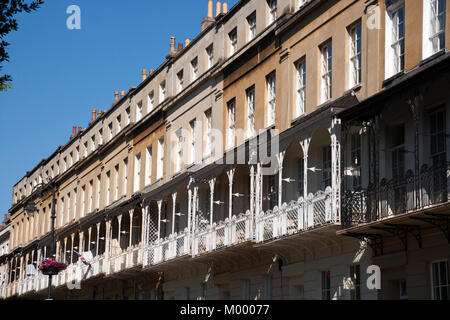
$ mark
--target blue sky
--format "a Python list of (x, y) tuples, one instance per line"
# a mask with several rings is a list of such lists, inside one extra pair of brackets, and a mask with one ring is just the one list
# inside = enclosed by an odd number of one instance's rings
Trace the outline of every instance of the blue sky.
[[(207, 12), (207, 0), (184, 1), (180, 0), (165, 1), (143, 0), (120, 1), (116, 0), (45, 0), (45, 4), (36, 12), (18, 15), (19, 30), (8, 35), (6, 39), (11, 44), (8, 50), (11, 61), (5, 64), (3, 71), (13, 76), (13, 88), (0, 94), (0, 224), (12, 203), (12, 186), (43, 159), (51, 155), (57, 147), (66, 143), (69, 139), (73, 126), (87, 127), (93, 109), (107, 110), (113, 101), (113, 90), (126, 91), (140, 82), (142, 69), (156, 69), (163, 61), (169, 50), (169, 38), (174, 35), (178, 44), (186, 38), (195, 38), (200, 32), (200, 24)], [(67, 30), (67, 7), (74, 4), (81, 8), (81, 30)], [(229, 9), (239, 0), (229, 0)]]

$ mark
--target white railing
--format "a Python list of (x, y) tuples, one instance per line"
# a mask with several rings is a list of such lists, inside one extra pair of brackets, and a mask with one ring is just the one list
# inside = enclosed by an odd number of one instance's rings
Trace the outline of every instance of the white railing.
[(185, 231), (179, 234), (175, 233), (163, 239), (157, 240), (144, 249), (144, 254), (145, 258), (143, 262), (144, 267), (151, 265), (155, 265), (181, 257), (190, 253), (189, 233), (187, 227)]
[(320, 191), (315, 194), (310, 194), (305, 201), (302, 197), (297, 201), (293, 201), (287, 205), (286, 203), (280, 208), (276, 207), (272, 210), (257, 215), (256, 220), (256, 242), (262, 242), (269, 241), (273, 239), (298, 233), (304, 231), (340, 221), (337, 216), (337, 212), (333, 212), (332, 207), (332, 190), (329, 186), (325, 191)]
[(248, 212), (245, 214), (241, 214), (239, 217), (233, 216), (231, 220), (227, 219), (223, 222), (209, 226), (204, 230), (195, 232), (193, 238), (193, 242), (192, 257), (203, 254), (248, 241), (252, 239), (252, 215)]

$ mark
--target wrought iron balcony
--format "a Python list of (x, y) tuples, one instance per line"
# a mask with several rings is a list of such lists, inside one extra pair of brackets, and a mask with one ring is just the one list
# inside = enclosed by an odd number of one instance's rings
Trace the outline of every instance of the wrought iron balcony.
[(378, 186), (371, 185), (366, 189), (354, 191), (347, 190), (342, 197), (342, 219), (344, 228), (349, 228), (354, 226), (384, 219), (396, 215), (417, 211), (448, 202), (449, 198), (450, 184), (450, 161), (430, 167), (426, 165), (422, 166), (420, 173), (416, 176), (410, 169), (404, 177), (387, 181), (384, 178)]
[(293, 201), (288, 204), (285, 203), (281, 208), (275, 207), (274, 210), (270, 210), (256, 217), (256, 242), (264, 242), (298, 233), (321, 226), (338, 222), (337, 214), (333, 213), (332, 198), (332, 188), (328, 187), (325, 191), (319, 191), (315, 194), (309, 194), (307, 199), (300, 198), (298, 201)]

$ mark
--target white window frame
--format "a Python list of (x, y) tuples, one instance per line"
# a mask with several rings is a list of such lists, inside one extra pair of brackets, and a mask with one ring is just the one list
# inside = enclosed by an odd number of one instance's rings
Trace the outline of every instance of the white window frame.
[(95, 135), (94, 134), (91, 138), (91, 152), (94, 152), (96, 149), (95, 139)]
[(118, 200), (119, 199), (119, 195), (120, 177), (120, 166), (116, 164), (114, 172), (115, 174), (115, 187), (114, 200)]
[(193, 81), (197, 80), (198, 76), (198, 57), (197, 57), (191, 61), (192, 77), (192, 81)]
[(190, 129), (191, 138), (190, 145), (190, 164), (192, 164), (195, 162), (196, 158), (196, 119), (194, 119), (189, 123)]
[(150, 146), (146, 148), (146, 155), (145, 174), (145, 185), (147, 186), (151, 184), (152, 180), (152, 155), (153, 151), (152, 150), (152, 146)]
[(160, 85), (160, 103), (161, 103), (165, 100), (166, 96), (166, 83), (164, 80)]
[(256, 109), (255, 102), (255, 86), (253, 86), (246, 90), (247, 104), (247, 137), (249, 138), (254, 137), (255, 133), (255, 107)]
[(231, 56), (235, 54), (237, 50), (237, 28), (234, 28), (229, 34), (229, 55)]
[(178, 93), (182, 92), (184, 88), (184, 72), (185, 71), (181, 70), (177, 73), (177, 81)]
[(212, 43), (206, 50), (207, 56), (207, 64), (209, 70), (213, 65), (214, 63), (214, 47)]
[(350, 27), (349, 28), (349, 84), (349, 88), (352, 88), (361, 83), (361, 56), (362, 41), (361, 39), (362, 33), (361, 22), (358, 22)]
[(234, 98), (228, 102), (227, 105), (228, 124), (227, 131), (227, 149), (230, 149), (235, 147), (235, 143), (236, 117), (236, 99)]
[(153, 91), (148, 94), (148, 113), (152, 111), (154, 108), (154, 91)]
[(96, 204), (97, 209), (100, 209), (101, 192), (101, 175), (98, 175), (97, 178), (97, 188), (96, 186), (97, 190), (95, 191), (97, 191), (97, 195)]
[[(386, 13), (385, 44), (386, 55), (385, 62), (385, 78), (387, 79), (403, 71), (404, 69), (405, 41), (405, 9), (404, 0), (391, 0), (391, 4), (387, 3)], [(403, 15), (403, 21), (399, 18)], [(403, 52), (401, 51), (403, 46)]]
[(94, 203), (93, 199), (94, 193), (94, 183), (92, 179), (89, 183), (89, 207), (88, 205), (89, 211), (87, 212), (92, 213), (93, 211), (93, 207)]
[(158, 152), (157, 157), (158, 155), (157, 172), (157, 180), (159, 180), (163, 178), (164, 159), (164, 138), (160, 138), (158, 141)]
[(304, 58), (296, 63), (296, 117), (303, 115), (306, 111), (306, 85), (307, 81), (306, 76), (306, 59)]
[(121, 115), (118, 115), (116, 119), (117, 131), (118, 134), (121, 130)]
[(136, 155), (134, 160), (134, 193), (140, 190), (140, 182), (141, 164), (141, 153), (140, 153)]
[(98, 133), (99, 137), (99, 146), (103, 145), (103, 130), (104, 129), (100, 128)]
[(106, 205), (109, 205), (111, 202), (111, 173), (109, 170), (106, 174), (107, 179), (106, 192)]
[(255, 38), (256, 36), (256, 12), (253, 12), (252, 14), (247, 17), (248, 33), (248, 39), (247, 39), (249, 42)]
[(329, 41), (323, 45), (322, 44), (321, 51), (321, 103), (324, 103), (328, 101), (332, 98), (332, 43), (333, 42)]
[(131, 121), (131, 107), (127, 107), (125, 111), (126, 111), (127, 118), (126, 118), (127, 120), (126, 125), (129, 125)]
[(81, 213), (81, 217), (84, 217), (85, 216), (86, 204), (86, 186), (85, 184), (82, 188), (82, 204)]
[(125, 158), (123, 161), (124, 164), (123, 169), (123, 179), (124, 183), (123, 190), (122, 194), (125, 196), (127, 195), (128, 187), (128, 158)]
[(269, 24), (271, 24), (276, 21), (277, 17), (277, 0), (267, 0), (267, 3), (269, 11)]
[(275, 124), (276, 108), (276, 72), (274, 71), (266, 77), (267, 95), (267, 127), (269, 127)]
[(143, 113), (143, 103), (141, 100), (138, 104), (137, 102), (136, 109), (136, 122), (140, 121), (142, 119)]
[(441, 50), (445, 50), (446, 42), (446, 36), (445, 32), (446, 26), (446, 0), (423, 0), (423, 59), (425, 59), (440, 51)]
[(211, 108), (204, 112), (205, 116), (205, 157), (207, 157), (211, 156), (212, 148), (212, 110)]
[[(430, 274), (431, 280), (430, 280), (432, 296), (432, 300), (437, 300), (436, 293), (435, 295), (435, 290), (437, 287), (440, 291), (440, 295), (442, 298), (442, 289), (448, 288), (447, 289), (447, 298), (449, 298), (450, 292), (450, 278), (449, 261), (444, 259), (445, 260), (440, 260), (431, 262), (430, 267)], [(444, 262), (447, 266), (446, 274), (447, 280), (447, 284), (441, 284), (441, 279), (440, 278), (441, 274), (440, 269), (440, 264)], [(438, 278), (438, 282), (437, 286), (434, 282), (434, 270), (433, 266), (435, 265), (437, 264), (439, 265)]]

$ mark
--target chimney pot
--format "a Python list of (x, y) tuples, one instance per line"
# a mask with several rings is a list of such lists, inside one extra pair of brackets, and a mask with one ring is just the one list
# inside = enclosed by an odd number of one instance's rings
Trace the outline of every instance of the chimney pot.
[(170, 40), (170, 52), (171, 54), (175, 53), (175, 37), (171, 37)]
[(220, 15), (221, 13), (221, 1), (217, 1), (216, 4), (216, 17)]
[(229, 3), (225, 2), (223, 4), (223, 13), (226, 14), (228, 13), (228, 4)]
[(102, 115), (102, 111), (100, 110), (98, 110), (97, 113), (97, 118), (98, 118)]
[(186, 38), (185, 43), (185, 47), (189, 46), (191, 41), (191, 39), (190, 38)]
[(92, 121), (93, 123), (96, 119), (96, 109), (93, 109), (92, 112)]
[(82, 127), (80, 125), (78, 128), (78, 133), (79, 135), (82, 131)]
[(209, 18), (213, 18), (213, 0), (208, 0), (208, 12), (207, 17)]
[(115, 100), (116, 102), (119, 101), (119, 91), (116, 90), (114, 93), (115, 97)]
[(122, 99), (125, 95), (126, 94), (125, 91), (122, 91), (121, 93), (121, 97)]
[(73, 131), (72, 132), (71, 139), (75, 137), (77, 133), (77, 129), (76, 126), (73, 126)]
[(155, 72), (152, 68), (150, 71), (150, 75), (153, 75), (154, 71)]
[(183, 45), (184, 44), (180, 43), (179, 42), (177, 52), (179, 52), (183, 50)]
[(147, 77), (148, 74), (147, 69), (143, 69), (142, 74), (142, 81), (145, 81)]

